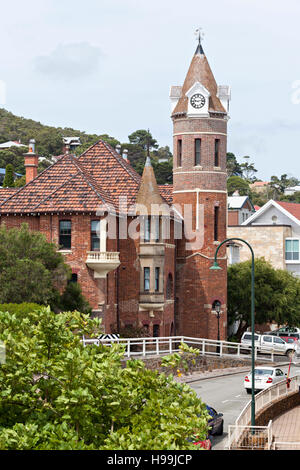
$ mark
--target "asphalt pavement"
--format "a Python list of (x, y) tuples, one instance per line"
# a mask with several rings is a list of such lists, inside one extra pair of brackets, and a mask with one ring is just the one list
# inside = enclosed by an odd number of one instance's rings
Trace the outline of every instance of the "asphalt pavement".
[[(184, 379), (196, 392), (203, 402), (214, 408), (218, 412), (223, 413), (224, 425), (224, 432), (222, 436), (214, 436), (212, 440), (212, 446), (213, 450), (221, 450), (225, 449), (227, 443), (228, 429), (228, 425), (233, 425), (243, 409), (249, 401), (249, 396), (246, 392), (243, 385), (244, 377), (251, 369), (251, 364), (248, 367), (217, 370), (201, 374), (192, 374)], [(276, 367), (280, 367), (286, 374), (289, 367), (289, 361), (284, 361), (276, 361)], [(300, 364), (291, 364), (290, 376), (296, 375), (300, 375)]]

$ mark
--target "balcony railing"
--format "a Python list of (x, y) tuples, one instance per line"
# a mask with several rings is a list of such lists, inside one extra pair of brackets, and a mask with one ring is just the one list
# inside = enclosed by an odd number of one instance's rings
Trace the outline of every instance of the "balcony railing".
[(87, 252), (87, 256), (86, 263), (88, 267), (94, 270), (94, 278), (106, 278), (107, 273), (116, 269), (120, 265), (119, 252), (103, 252), (91, 251)]

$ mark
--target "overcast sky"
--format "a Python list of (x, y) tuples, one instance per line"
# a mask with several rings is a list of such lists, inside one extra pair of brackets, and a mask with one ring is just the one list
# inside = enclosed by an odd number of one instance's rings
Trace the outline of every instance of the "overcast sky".
[(228, 151), (234, 152), (240, 161), (242, 156), (249, 155), (259, 171), (258, 175), (262, 180), (285, 173), (300, 177), (299, 148), (300, 112), (300, 26), (300, 0), (184, 0), (26, 0), (11, 0), (1, 4), (1, 18), (0, 39), (1, 46), (0, 81), (6, 83), (6, 103), (1, 105), (13, 113), (51, 125), (76, 128), (90, 133), (107, 133), (125, 142), (132, 131), (148, 127), (160, 145), (172, 145), (172, 125), (170, 117), (169, 89), (171, 85), (182, 85), (196, 46), (194, 31), (200, 25), (205, 33), (203, 46), (218, 84), (232, 85), (232, 95), (229, 126)]

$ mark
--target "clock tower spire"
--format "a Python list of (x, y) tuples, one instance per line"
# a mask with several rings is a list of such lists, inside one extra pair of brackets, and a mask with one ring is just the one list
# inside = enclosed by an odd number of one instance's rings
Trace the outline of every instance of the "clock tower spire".
[[(220, 333), (221, 340), (226, 337), (227, 315), (226, 255), (225, 248), (219, 252), (219, 263), (222, 269), (217, 275), (209, 269), (212, 264), (215, 251), (219, 243), (226, 238), (227, 193), (226, 184), (227, 179), (226, 166), (227, 140), (227, 128), (230, 94), (230, 88), (226, 86), (218, 86), (210, 67), (201, 43), (201, 31), (197, 30), (198, 45), (182, 86), (171, 87), (170, 95), (172, 108), (174, 157), (173, 170), (173, 203), (179, 207), (184, 215), (184, 238), (178, 242), (176, 288), (177, 297), (176, 302), (177, 328), (178, 334), (218, 339), (218, 323), (213, 306), (216, 301), (221, 302)], [(191, 230), (195, 241), (191, 243)], [(187, 224), (191, 229), (189, 234)]]

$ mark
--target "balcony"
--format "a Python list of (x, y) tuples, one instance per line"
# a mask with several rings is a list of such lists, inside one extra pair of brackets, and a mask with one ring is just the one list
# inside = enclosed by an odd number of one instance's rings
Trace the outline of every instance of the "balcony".
[(139, 296), (139, 307), (140, 311), (162, 311), (164, 306), (164, 293), (154, 292), (142, 292)]
[(94, 279), (101, 278), (106, 278), (107, 274), (116, 269), (120, 265), (119, 252), (104, 252), (90, 251), (92, 252), (87, 252), (87, 256), (86, 263), (88, 267), (94, 271)]

